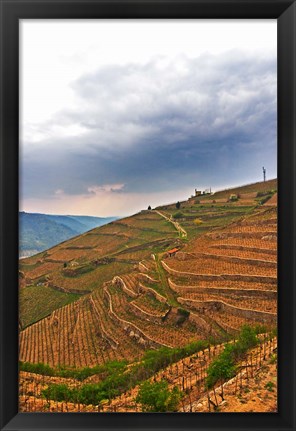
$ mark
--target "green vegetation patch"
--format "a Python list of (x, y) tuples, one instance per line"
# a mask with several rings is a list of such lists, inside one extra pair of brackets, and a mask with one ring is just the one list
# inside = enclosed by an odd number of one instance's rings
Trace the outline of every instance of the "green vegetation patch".
[(141, 384), (138, 394), (136, 398), (136, 402), (141, 404), (143, 412), (174, 412), (178, 411), (178, 406), (181, 399), (183, 395), (178, 387), (173, 387), (170, 391), (167, 380), (161, 380), (158, 382), (151, 382), (147, 381)]
[(62, 271), (63, 275), (69, 277), (76, 277), (83, 274), (87, 273), (94, 270), (95, 268), (95, 266), (93, 264), (89, 263), (87, 264), (75, 267), (68, 267), (64, 265), (64, 267)]
[(276, 383), (274, 383), (270, 381), (266, 383), (265, 387), (268, 391), (273, 392), (274, 392), (275, 384)]
[(189, 317), (190, 316), (190, 312), (189, 311), (182, 308), (178, 308), (177, 312), (178, 316), (177, 323), (176, 321), (177, 326), (179, 326), (185, 322)]
[(236, 342), (232, 344), (227, 344), (221, 354), (217, 358), (213, 360), (208, 369), (207, 372), (206, 384), (208, 388), (212, 388), (218, 381), (221, 384), (233, 377), (234, 377), (237, 371), (237, 363), (243, 358), (247, 351), (249, 349), (256, 346), (259, 341), (257, 337), (257, 330), (246, 325), (241, 328), (240, 333)]
[(26, 263), (27, 261), (27, 259), (23, 259), (19, 261), (19, 270), (24, 271), (29, 271), (34, 269), (42, 265), (42, 262), (40, 261), (36, 261), (32, 263)]
[(151, 310), (151, 312), (165, 313), (168, 309), (168, 305), (165, 303), (163, 303), (156, 299), (152, 292), (148, 292), (139, 296), (136, 300), (132, 301), (141, 308), (145, 309)]
[(261, 191), (257, 192), (256, 198), (257, 197), (263, 197), (275, 194), (276, 192), (276, 190), (268, 190), (266, 191)]
[[(174, 388), (170, 390), (165, 381), (155, 382), (147, 381), (159, 371), (174, 363), (209, 347), (210, 343), (206, 341), (197, 341), (180, 348), (169, 348), (163, 347), (159, 349), (146, 351), (141, 360), (133, 364), (129, 364), (125, 361), (112, 361), (102, 365), (91, 368), (87, 367), (78, 369), (72, 368), (52, 368), (45, 364), (20, 363), (20, 370), (27, 371), (50, 376), (71, 377), (81, 381), (94, 374), (99, 375), (101, 382), (93, 384), (83, 384), (74, 388), (64, 384), (51, 384), (41, 392), (44, 398), (51, 400), (97, 405), (107, 400), (114, 398), (140, 384), (137, 400), (142, 406), (142, 410), (148, 412), (155, 412), (176, 411), (182, 396), (180, 391)], [(206, 382), (209, 388), (214, 386), (216, 382), (223, 381), (234, 376), (237, 370), (237, 364), (250, 348), (256, 346), (259, 341), (257, 335), (262, 329), (243, 326), (235, 343), (226, 345), (224, 350), (210, 365), (207, 372), (208, 376)], [(273, 390), (273, 386), (269, 384), (266, 389)]]
[(80, 274), (75, 277), (66, 277), (62, 272), (51, 274), (53, 284), (63, 287), (67, 289), (79, 289), (82, 291), (89, 290), (93, 290), (102, 286), (105, 281), (109, 281), (116, 275), (120, 275), (129, 272), (133, 269), (133, 265), (125, 262), (117, 261), (102, 265), (98, 265), (93, 271), (89, 271), (83, 274)]
[[(261, 205), (265, 204), (273, 195), (272, 193), (268, 194), (264, 194), (263, 197), (260, 197), (256, 198), (256, 201)], [(259, 194), (258, 192), (257, 197)]]
[[(66, 384), (51, 384), (42, 391), (42, 396), (48, 400), (79, 402), (86, 404), (98, 405), (102, 401), (111, 399), (147, 380), (160, 370), (181, 359), (204, 349), (210, 344), (206, 341), (196, 341), (185, 346), (185, 347), (172, 349), (164, 347), (157, 350), (152, 350), (146, 351), (141, 361), (130, 365), (125, 361), (114, 361), (98, 366), (91, 368), (87, 367), (78, 369), (72, 368), (52, 368), (45, 364), (33, 364), (24, 362), (20, 362), (20, 370), (25, 371), (32, 372), (44, 375), (75, 378), (81, 381), (92, 375), (97, 374), (102, 379), (99, 383), (91, 384), (84, 384), (75, 388), (71, 388)], [(162, 392), (162, 388), (157, 388), (156, 392)], [(155, 389), (153, 386), (153, 393)]]
[(178, 307), (179, 305), (178, 301), (177, 300), (177, 295), (169, 286), (165, 271), (162, 266), (158, 256), (156, 254), (156, 259), (157, 271), (159, 275), (160, 284), (159, 282), (152, 287), (156, 290), (161, 294), (167, 298), (170, 305)]
[(176, 219), (180, 219), (184, 217), (184, 216), (183, 212), (179, 211), (174, 213), (173, 214), (173, 218)]
[(49, 315), (56, 309), (66, 305), (78, 299), (80, 295), (61, 292), (45, 286), (29, 286), (20, 290), (19, 295), (19, 308), (20, 320), (23, 328)]
[(104, 364), (93, 367), (85, 367), (81, 368), (67, 367), (61, 366), (57, 368), (51, 368), (48, 364), (40, 363), (36, 363), (25, 362), (19, 361), (19, 367), (20, 371), (24, 371), (43, 375), (67, 378), (73, 378), (79, 381), (82, 381), (89, 377), (93, 375), (98, 375), (102, 378), (106, 378), (111, 375), (125, 370), (128, 361), (122, 360), (124, 361), (111, 361)]

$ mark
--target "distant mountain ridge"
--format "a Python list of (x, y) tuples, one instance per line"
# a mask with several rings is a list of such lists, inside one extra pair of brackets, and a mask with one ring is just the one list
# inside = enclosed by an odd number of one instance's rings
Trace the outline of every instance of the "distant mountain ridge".
[(83, 233), (96, 227), (101, 226), (117, 219), (117, 217), (100, 217), (84, 216), (62, 215), (52, 215), (37, 213), (33, 213), (19, 212), (19, 236), (20, 240), (19, 247), (19, 253), (20, 257), (28, 257), (47, 249), (61, 242)]

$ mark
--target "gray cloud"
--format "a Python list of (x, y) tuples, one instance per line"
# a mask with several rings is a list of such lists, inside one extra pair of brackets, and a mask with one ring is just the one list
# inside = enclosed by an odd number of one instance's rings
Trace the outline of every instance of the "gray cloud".
[[(270, 168), (268, 172), (276, 174), (276, 59), (265, 59), (255, 58), (238, 51), (232, 51), (223, 55), (215, 56), (206, 54), (198, 58), (192, 59), (181, 57), (166, 64), (163, 59), (154, 59), (145, 65), (131, 64), (122, 66), (112, 65), (82, 77), (71, 85), (77, 97), (77, 104), (59, 113), (47, 123), (40, 126), (39, 131), (43, 136), (42, 140), (33, 144), (28, 141), (23, 144), (21, 177), (23, 198), (51, 196), (59, 189), (68, 194), (91, 194), (90, 187), (108, 184), (124, 184), (124, 188), (116, 189), (112, 193), (140, 192), (172, 190), (176, 186), (214, 185), (235, 181), (244, 182), (258, 173), (259, 179), (262, 162)], [(73, 124), (84, 130), (80, 135), (74, 136), (66, 132)]]

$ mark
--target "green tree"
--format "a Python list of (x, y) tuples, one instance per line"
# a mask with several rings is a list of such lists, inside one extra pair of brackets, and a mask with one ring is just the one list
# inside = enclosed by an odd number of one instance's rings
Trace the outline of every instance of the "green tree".
[(52, 399), (56, 400), (57, 401), (67, 401), (71, 400), (71, 396), (73, 391), (65, 384), (49, 384), (49, 385), (46, 389), (42, 390), (42, 394), (47, 400)]
[(142, 412), (174, 412), (178, 410), (178, 405), (181, 399), (182, 395), (181, 391), (177, 387), (173, 387), (170, 391), (166, 380), (162, 380), (158, 382), (151, 382), (147, 381), (143, 383), (140, 387), (139, 393), (136, 398), (136, 402), (142, 404)]
[(206, 382), (208, 389), (214, 386), (217, 381), (222, 383), (227, 380), (231, 378), (236, 374), (236, 370), (235, 362), (233, 356), (233, 351), (232, 346), (227, 345), (220, 355), (210, 365), (208, 369), (207, 374)]
[(149, 204), (148, 209), (149, 210), (151, 210), (151, 206)]
[(178, 201), (176, 204), (176, 208), (179, 209), (181, 206), (180, 202)]
[(255, 347), (258, 343), (258, 339), (256, 333), (256, 329), (253, 328), (247, 325), (243, 325), (240, 330), (240, 332), (238, 338), (238, 343), (240, 346), (242, 350), (246, 350), (250, 348)]
[[(233, 377), (236, 373), (237, 368), (237, 364), (244, 356), (249, 349), (255, 346), (258, 342), (255, 329), (247, 325), (242, 326), (236, 342), (235, 343), (226, 345), (223, 351), (217, 358), (213, 360), (208, 369), (207, 372), (206, 384), (208, 388), (212, 388), (218, 381), (221, 385), (222, 384), (229, 379)], [(222, 388), (222, 399), (223, 397), (223, 386)]]

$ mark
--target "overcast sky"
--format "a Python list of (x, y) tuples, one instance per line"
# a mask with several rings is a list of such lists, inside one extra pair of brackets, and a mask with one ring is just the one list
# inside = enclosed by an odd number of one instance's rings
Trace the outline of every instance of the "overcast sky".
[(21, 92), (20, 117), (20, 209), (29, 212), (104, 216), (127, 215), (148, 207), (186, 199), (193, 194), (195, 188), (202, 190), (210, 187), (214, 190), (262, 180), (262, 166), (266, 167), (268, 180), (276, 177), (277, 154), (276, 93), (276, 20), (217, 21), (203, 20), (98, 20), (84, 21), (22, 20), (20, 27), (20, 80)]

